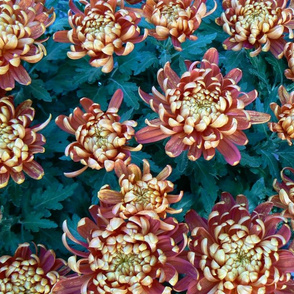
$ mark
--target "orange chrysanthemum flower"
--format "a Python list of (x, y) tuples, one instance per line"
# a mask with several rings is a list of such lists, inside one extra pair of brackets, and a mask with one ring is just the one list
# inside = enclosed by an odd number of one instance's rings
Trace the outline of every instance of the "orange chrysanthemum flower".
[(120, 55), (128, 55), (134, 48), (134, 44), (142, 41), (148, 36), (148, 31), (144, 29), (144, 34), (140, 36), (140, 29), (138, 25), (140, 18), (139, 14), (129, 9), (125, 9), (121, 8), (117, 10), (117, 0), (113, 0), (103, 1), (105, 0), (94, 1), (80, 0), (81, 3), (86, 5), (82, 13), (74, 4), (72, 0), (69, 0), (70, 9), (69, 14), (69, 23), (72, 28), (70, 31), (60, 31), (54, 34), (54, 40), (58, 42), (73, 43), (71, 46), (71, 52), (68, 52), (68, 57), (72, 59), (79, 59), (87, 55), (91, 57), (90, 64), (95, 67), (102, 67), (102, 71), (106, 73), (110, 72), (113, 68), (113, 54)]
[(294, 255), (290, 250), (280, 248), (285, 247), (291, 236), (291, 229), (286, 225), (279, 226), (286, 219), (281, 216), (269, 214), (274, 204), (268, 202), (260, 204), (251, 214), (248, 210), (248, 203), (245, 195), (239, 195), (236, 202), (229, 193), (223, 193), (221, 202), (215, 205), (207, 220), (202, 218), (194, 211), (189, 211), (186, 216), (186, 221), (191, 231), (191, 239), (189, 245), (188, 259), (197, 268), (200, 276), (198, 280), (188, 276), (183, 279), (178, 289), (188, 289), (187, 294), (205, 294), (209, 293), (226, 294), (248, 293), (279, 294), (283, 293), (290, 294), (294, 286), (294, 282), (291, 278), (291, 274), (294, 270)]
[(85, 167), (75, 172), (69, 173), (65, 173), (65, 176), (72, 177), (79, 175), (88, 167), (98, 170), (104, 168), (108, 171), (113, 170), (115, 161), (122, 159), (127, 165), (130, 161), (130, 151), (137, 151), (141, 150), (141, 144), (134, 148), (127, 145), (128, 141), (133, 137), (135, 132), (133, 128), (138, 124), (131, 120), (120, 123), (120, 117), (117, 113), (122, 102), (123, 98), (123, 92), (119, 89), (114, 94), (109, 104), (107, 111), (103, 112), (98, 104), (87, 98), (82, 98), (80, 102), (86, 112), (84, 113), (78, 106), (70, 116), (61, 115), (56, 118), (56, 124), (63, 130), (76, 136), (76, 141), (68, 145), (65, 151), (66, 156), (70, 156), (74, 162), (81, 162)]
[(44, 7), (45, 0), (0, 0), (0, 88), (10, 90), (15, 87), (15, 80), (21, 84), (26, 85), (30, 84), (31, 79), (24, 67), (21, 64), (21, 60), (31, 63), (35, 63), (42, 59), (43, 55), (46, 54), (46, 50), (42, 43), (46, 40), (37, 40), (45, 31), (45, 29), (55, 21), (55, 14), (52, 9), (49, 10)]
[(206, 13), (206, 0), (164, 0), (160, 1), (154, 0), (147, 0), (143, 8), (143, 11), (146, 21), (155, 25), (155, 29), (149, 30), (149, 34), (159, 40), (164, 40), (171, 36), (172, 43), (176, 50), (181, 51), (181, 44), (187, 40), (185, 39), (197, 40), (197, 36), (192, 35), (199, 27), (203, 18), (208, 15), (214, 12), (216, 8), (216, 2), (215, 4), (215, 8), (208, 13)]
[(16, 183), (21, 184), (25, 179), (24, 172), (32, 178), (37, 179), (41, 179), (44, 174), (43, 168), (38, 163), (34, 161), (34, 154), (38, 153), (42, 153), (46, 150), (42, 146), (46, 141), (43, 135), (38, 133), (37, 132), (45, 127), (49, 123), (51, 116), (42, 124), (31, 127), (30, 126), (34, 118), (35, 110), (31, 107), (32, 103), (31, 99), (23, 102), (15, 108), (12, 95), (0, 98), (0, 188), (5, 187), (8, 183), (10, 176)]
[(276, 103), (271, 103), (270, 106), (276, 117), (277, 117), (278, 121), (277, 123), (269, 122), (268, 125), (271, 131), (277, 133), (279, 138), (283, 140), (287, 140), (287, 141), (290, 146), (292, 145), (292, 141), (291, 141), (294, 137), (294, 122), (293, 118), (294, 110), (294, 91), (289, 94), (284, 87), (285, 86), (280, 86), (278, 91), (280, 102), (281, 100), (281, 107)]
[(55, 257), (55, 253), (51, 250), (48, 250), (42, 245), (35, 246), (35, 253), (32, 252), (28, 243), (23, 243), (18, 247), (13, 256), (4, 255), (0, 257), (0, 293), (20, 293), (33, 294), (38, 293), (47, 294), (52, 293), (53, 288), (59, 279), (69, 272), (70, 269), (66, 266), (66, 262), (63, 260)]
[(270, 0), (266, 1), (254, 0), (223, 0), (223, 7), (224, 11), (219, 18), (215, 19), (217, 24), (223, 26), (223, 30), (230, 35), (223, 43), (225, 49), (237, 51), (243, 48), (249, 49), (254, 48), (255, 50), (250, 53), (251, 58), (257, 55), (262, 51), (270, 51), (276, 58), (280, 58), (283, 56), (283, 52), (286, 42), (284, 38), (285, 33), (289, 33), (289, 39), (294, 37), (292, 29), (294, 28), (293, 11), (291, 8), (287, 7), (287, 0)]
[(273, 186), (278, 195), (271, 196), (269, 200), (275, 204), (273, 205), (282, 209), (283, 209), (282, 214), (286, 217), (291, 219), (291, 225), (294, 231), (294, 181), (289, 177), (285, 175), (285, 171), (288, 171), (294, 174), (294, 169), (290, 167), (284, 167), (280, 173), (282, 181), (280, 184), (275, 178), (273, 185)]
[(236, 145), (245, 145), (248, 141), (246, 136), (242, 131), (249, 128), (253, 124), (262, 123), (268, 121), (270, 117), (268, 114), (245, 110), (244, 107), (256, 99), (258, 93), (254, 90), (248, 93), (240, 92), (240, 88), (237, 84), (242, 76), (241, 70), (236, 68), (230, 71), (227, 75), (223, 76), (218, 65), (218, 53), (216, 49), (212, 48), (205, 53), (203, 60), (194, 62), (186, 61), (187, 70), (180, 78), (171, 68), (168, 62), (163, 69), (159, 69), (157, 77), (159, 84), (164, 93), (162, 94), (152, 87), (153, 96), (139, 90), (141, 98), (150, 105), (153, 110), (159, 114), (159, 118), (150, 121), (146, 120), (147, 126), (136, 133), (137, 142), (144, 144), (157, 141), (171, 136), (165, 147), (166, 152), (171, 158), (180, 155), (184, 150), (188, 150), (188, 159), (197, 160), (202, 154), (207, 161), (214, 157), (216, 148), (230, 165), (236, 165), (241, 159), (240, 153)]
[(165, 218), (167, 213), (178, 213), (182, 210), (175, 210), (169, 205), (180, 201), (183, 195), (183, 191), (178, 195), (167, 194), (173, 191), (173, 183), (165, 179), (171, 174), (172, 168), (168, 165), (154, 178), (150, 172), (150, 166), (147, 160), (143, 160), (143, 174), (138, 166), (134, 164), (126, 165), (122, 160), (115, 162), (115, 170), (116, 174), (119, 179), (120, 191), (111, 190), (109, 185), (102, 187), (98, 194), (101, 206), (105, 204), (105, 208), (100, 207), (103, 211), (103, 215), (110, 217), (117, 216), (127, 219), (131, 216), (138, 214), (147, 215), (154, 218)]
[[(165, 221), (174, 227), (169, 231), (160, 230), (160, 221), (146, 216), (131, 216), (127, 222), (120, 218), (105, 219), (100, 213), (98, 206), (91, 206), (90, 211), (94, 221), (87, 218), (82, 218), (78, 224), (77, 232), (86, 240), (82, 241), (76, 239), (69, 231), (65, 221), (63, 241), (66, 248), (75, 254), (68, 261), (70, 268), (79, 275), (59, 281), (54, 290), (54, 294), (105, 293), (116, 293), (131, 294), (136, 293), (171, 294), (172, 289), (167, 283), (174, 285), (178, 282), (178, 272), (196, 272), (192, 265), (187, 261), (178, 256), (184, 249), (187, 244), (186, 232), (188, 227), (184, 224), (178, 224), (171, 217)], [(66, 237), (75, 243), (85, 247), (86, 251), (79, 251), (69, 247)], [(77, 261), (76, 256), (83, 257)]]
[(294, 43), (289, 42), (285, 45), (284, 50), (284, 55), (287, 60), (289, 68), (284, 71), (286, 78), (291, 80), (294, 81)]

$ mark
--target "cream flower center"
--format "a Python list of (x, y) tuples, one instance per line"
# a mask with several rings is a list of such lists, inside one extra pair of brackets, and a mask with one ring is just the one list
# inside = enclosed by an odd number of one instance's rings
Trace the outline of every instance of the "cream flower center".
[(0, 280), (0, 292), (3, 293), (27, 294), (31, 294), (40, 293), (47, 294), (51, 292), (51, 287), (59, 280), (59, 275), (56, 271), (52, 271), (46, 274), (42, 268), (38, 267), (38, 262), (34, 259), (27, 260), (16, 260), (6, 269), (5, 274), (6, 277), (2, 280)]
[[(89, 255), (90, 266), (93, 271), (99, 272), (93, 282), (96, 285), (103, 289), (107, 284), (108, 287), (117, 288), (123, 286), (123, 284), (128, 284), (127, 287), (136, 284), (141, 284), (145, 286), (151, 285), (153, 281), (152, 277), (148, 275), (151, 271), (154, 265), (159, 262), (164, 263), (166, 259), (164, 253), (159, 250), (156, 251), (160, 253), (160, 258), (156, 257), (146, 242), (142, 241), (145, 237), (139, 234), (134, 234), (134, 237), (120, 234), (114, 237), (109, 237), (106, 239), (104, 245), (101, 240), (97, 241), (101, 246), (101, 257), (96, 257), (92, 254)], [(154, 234), (149, 234), (147, 238), (155, 244), (159, 241)]]
[(237, 231), (235, 234), (231, 235), (227, 233), (221, 233), (218, 237), (218, 242), (210, 246), (208, 254), (210, 256), (203, 255), (200, 262), (200, 266), (204, 273), (205, 277), (209, 280), (213, 280), (216, 278), (223, 282), (219, 284), (219, 286), (231, 290), (235, 288), (239, 285), (248, 285), (255, 282), (260, 279), (263, 281), (262, 284), (266, 284), (267, 280), (270, 275), (270, 269), (272, 266), (272, 260), (279, 260), (278, 249), (278, 242), (276, 238), (272, 238), (268, 240), (261, 240), (256, 234), (248, 235), (248, 228), (234, 223), (234, 221), (230, 220), (226, 223), (230, 223), (230, 227)]
[(115, 19), (113, 13), (110, 11), (106, 11), (103, 15), (101, 14), (91, 13), (87, 16), (85, 18), (82, 22), (86, 36), (87, 39), (90, 40), (95, 39), (104, 42), (106, 38), (110, 40), (115, 40), (119, 35), (120, 37), (121, 30), (121, 26), (117, 23), (115, 23)]
[(24, 143), (22, 139), (23, 139), (25, 135), (25, 131), (24, 127), (17, 123), (9, 125), (7, 123), (1, 122), (0, 125), (0, 162), (6, 162), (6, 165), (16, 168), (17, 165), (19, 165), (19, 159), (25, 160), (29, 157), (28, 150), (29, 150), (28, 145)]
[(124, 193), (124, 199), (126, 203), (130, 203), (136, 205), (140, 204), (143, 208), (149, 205), (152, 205), (152, 207), (157, 204), (162, 202), (162, 197), (158, 191), (153, 189), (146, 184), (145, 182), (141, 182), (131, 186), (131, 189), (127, 191), (123, 191)]
[(174, 4), (173, 2), (171, 3), (168, 4), (170, 5), (164, 5), (161, 11), (161, 13), (162, 17), (166, 19), (168, 25), (170, 25), (175, 22), (177, 22), (178, 18), (181, 16), (186, 15), (186, 13), (184, 9), (178, 4)]
[(247, 0), (244, 7), (240, 8), (239, 15), (236, 20), (236, 15), (232, 16), (230, 20), (236, 22), (236, 26), (237, 33), (242, 33), (244, 29), (249, 31), (250, 33), (248, 40), (251, 44), (255, 43), (258, 36), (261, 32), (266, 33), (279, 21), (279, 15), (278, 17), (279, 9), (272, 9), (272, 3), (269, 1), (258, 1), (251, 3), (253, 1)]

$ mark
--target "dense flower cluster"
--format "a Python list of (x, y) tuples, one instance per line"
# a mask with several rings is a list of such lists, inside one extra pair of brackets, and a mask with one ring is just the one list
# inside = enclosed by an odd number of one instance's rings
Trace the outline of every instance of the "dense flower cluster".
[(191, 231), (188, 257), (191, 263), (195, 265), (200, 275), (199, 279), (187, 276), (181, 283), (177, 289), (188, 289), (187, 294), (196, 293), (200, 294), (215, 293), (221, 294), (238, 293), (291, 293), (294, 282), (291, 278), (291, 274), (294, 270), (294, 252), (281, 248), (286, 245), (291, 236), (291, 229), (286, 225), (278, 226), (286, 219), (281, 216), (269, 214), (273, 205), (268, 202), (261, 204), (250, 214), (247, 199), (244, 195), (237, 196), (237, 201), (228, 193), (223, 193), (221, 202), (217, 203), (214, 207), (207, 220), (202, 218), (194, 211), (187, 212), (186, 221)]
[(213, 12), (216, 7), (208, 13), (206, 13), (206, 0), (164, 0), (160, 1), (152, 0), (147, 0), (145, 5), (143, 7), (143, 12), (146, 20), (154, 25), (155, 29), (149, 30), (149, 34), (159, 40), (164, 40), (171, 36), (172, 43), (175, 49), (179, 51), (181, 50), (181, 44), (187, 40), (185, 39), (197, 40), (197, 37), (193, 34), (199, 27), (203, 18)]
[(289, 177), (285, 175), (285, 172), (290, 172), (293, 176), (294, 172), (294, 169), (290, 167), (286, 167), (280, 172), (281, 176), (282, 182), (278, 182), (276, 178), (274, 182), (273, 186), (275, 190), (278, 194), (273, 196), (269, 199), (275, 206), (280, 208), (283, 209), (282, 214), (286, 217), (291, 219), (291, 225), (293, 230), (294, 228), (294, 180)]
[(39, 40), (38, 38), (43, 35), (47, 27), (53, 23), (55, 19), (55, 14), (52, 9), (49, 10), (44, 7), (45, 0), (1, 0), (0, 3), (0, 88), (10, 90), (14, 88), (16, 81), (23, 85), (27, 85), (31, 83), (31, 78), (21, 63), (22, 60), (31, 63), (35, 63), (41, 60), (46, 51), (45, 47), (41, 44), (46, 40)]
[(43, 168), (34, 160), (34, 154), (39, 153), (43, 153), (45, 150), (43, 146), (46, 142), (45, 137), (37, 132), (41, 130), (49, 123), (51, 116), (44, 123), (30, 127), (35, 115), (35, 110), (31, 107), (32, 103), (31, 99), (23, 102), (15, 108), (13, 98), (13, 96), (6, 96), (1, 98), (0, 99), (0, 188), (5, 187), (8, 183), (10, 176), (16, 183), (21, 184), (25, 179), (24, 172), (32, 178), (37, 179), (41, 179), (44, 174)]
[(76, 176), (83, 172), (88, 167), (98, 170), (104, 168), (108, 171), (113, 170), (115, 161), (120, 159), (128, 163), (130, 162), (130, 151), (139, 151), (141, 148), (141, 144), (134, 148), (127, 145), (128, 141), (133, 137), (135, 132), (133, 128), (138, 124), (134, 121), (126, 121), (120, 124), (120, 117), (117, 113), (122, 102), (123, 98), (123, 94), (122, 90), (117, 90), (114, 94), (109, 104), (107, 111), (103, 112), (98, 104), (87, 98), (82, 98), (80, 102), (86, 112), (84, 113), (78, 106), (69, 117), (61, 115), (56, 118), (56, 124), (63, 130), (76, 136), (76, 141), (68, 145), (64, 153), (70, 156), (76, 162), (80, 162), (86, 166), (76, 172), (66, 173), (67, 176), (72, 177)]
[(181, 210), (177, 211), (170, 207), (170, 204), (175, 203), (180, 201), (183, 195), (183, 191), (178, 195), (167, 194), (173, 191), (173, 183), (165, 179), (171, 174), (172, 170), (170, 166), (167, 166), (154, 178), (150, 172), (150, 166), (147, 160), (143, 160), (143, 174), (138, 166), (134, 164), (127, 165), (122, 161), (117, 161), (114, 168), (117, 176), (119, 178), (120, 192), (111, 190), (109, 185), (102, 187), (98, 193), (100, 204), (106, 206), (100, 210), (105, 210), (102, 215), (111, 217), (117, 215), (127, 220), (131, 216), (137, 214), (149, 215), (150, 217), (161, 218), (165, 218), (167, 213), (171, 214), (181, 212)]
[[(57, 285), (53, 293), (60, 294), (69, 293), (73, 294), (84, 293), (123, 293), (127, 294), (138, 293), (171, 294), (172, 288), (162, 283), (167, 282), (172, 286), (178, 282), (178, 273), (196, 272), (188, 261), (178, 257), (187, 244), (187, 226), (183, 224), (177, 224), (173, 218), (164, 219), (173, 229), (168, 231), (160, 230), (160, 221), (146, 216), (132, 216), (126, 221), (120, 218), (107, 219), (101, 214), (99, 206), (91, 206), (90, 211), (93, 220), (84, 217), (78, 224), (77, 231), (86, 241), (81, 241), (75, 238), (68, 229), (66, 222), (64, 224), (64, 232), (63, 241), (68, 250), (83, 258), (77, 261), (76, 256), (70, 257), (68, 262), (71, 269), (80, 275), (61, 280)], [(67, 242), (67, 238), (84, 247), (86, 251), (79, 251), (70, 247)]]
[(289, 38), (293, 38), (294, 19), (293, 18), (293, 10), (287, 6), (288, 0), (270, 0), (266, 1), (254, 0), (224, 0), (222, 2), (224, 11), (219, 18), (216, 19), (216, 23), (222, 26), (224, 31), (230, 35), (223, 43), (225, 49), (237, 51), (243, 48), (250, 49), (256, 49), (250, 53), (250, 56), (254, 57), (262, 51), (270, 51), (277, 58), (282, 58), (284, 47), (286, 43), (284, 39), (285, 33), (289, 33)]
[(294, 137), (294, 122), (293, 118), (294, 110), (294, 92), (288, 93), (284, 86), (280, 86), (278, 91), (280, 102), (281, 100), (281, 106), (274, 102), (270, 104), (270, 106), (275, 115), (278, 120), (278, 123), (273, 122), (269, 122), (268, 125), (271, 131), (277, 133), (280, 139), (287, 140), (288, 144), (292, 146), (292, 141), (291, 141)]
[(33, 294), (38, 293), (47, 294), (52, 293), (53, 288), (59, 279), (69, 272), (69, 269), (66, 265), (65, 261), (55, 257), (55, 253), (51, 250), (48, 250), (42, 245), (35, 246), (35, 254), (31, 250), (28, 243), (23, 243), (18, 247), (13, 256), (4, 255), (0, 257), (0, 293), (20, 293)]
[(205, 53), (202, 61), (191, 62), (186, 60), (187, 71), (179, 77), (171, 68), (168, 62), (164, 68), (159, 70), (157, 76), (159, 85), (164, 93), (162, 94), (152, 87), (153, 97), (140, 89), (139, 93), (142, 99), (151, 106), (152, 110), (159, 114), (159, 118), (150, 121), (146, 120), (147, 126), (136, 133), (137, 142), (144, 144), (157, 141), (171, 136), (165, 147), (166, 153), (172, 157), (180, 155), (184, 150), (188, 150), (188, 159), (197, 160), (202, 154), (207, 161), (214, 157), (216, 148), (222, 154), (227, 162), (232, 165), (238, 164), (241, 158), (239, 150), (235, 145), (245, 145), (248, 141), (243, 131), (252, 125), (269, 121), (270, 115), (249, 110), (244, 110), (244, 107), (256, 99), (258, 93), (254, 90), (248, 93), (240, 92), (240, 88), (237, 84), (242, 76), (241, 70), (236, 68), (231, 70), (227, 75), (223, 76), (218, 65), (218, 51), (212, 48)]
[(120, 55), (128, 55), (134, 48), (134, 44), (143, 41), (147, 36), (148, 33), (146, 29), (143, 35), (140, 35), (140, 29), (138, 25), (141, 17), (134, 11), (122, 8), (117, 10), (117, 0), (113, 0), (103, 1), (105, 0), (93, 1), (81, 0), (80, 2), (85, 5), (84, 12), (80, 11), (75, 5), (72, 0), (69, 3), (71, 9), (69, 12), (69, 23), (72, 29), (69, 31), (59, 31), (54, 34), (54, 41), (61, 42), (72, 43), (70, 52), (68, 52), (68, 57), (72, 59), (79, 59), (87, 55), (90, 56), (90, 64), (95, 67), (102, 67), (102, 71), (107, 73), (113, 70), (113, 54)]

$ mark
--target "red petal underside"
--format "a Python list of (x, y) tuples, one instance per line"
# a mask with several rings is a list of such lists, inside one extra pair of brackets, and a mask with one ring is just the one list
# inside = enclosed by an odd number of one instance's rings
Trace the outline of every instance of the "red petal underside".
[(24, 172), (30, 176), (31, 178), (36, 179), (41, 179), (43, 177), (44, 173), (44, 171), (42, 167), (35, 161), (31, 161), (33, 162), (27, 162), (23, 164), (23, 168)]
[(9, 178), (10, 176), (8, 172), (3, 174), (0, 174), (0, 188), (4, 187), (8, 184)]
[(16, 68), (12, 66), (10, 67), (9, 71), (10, 71), (13, 78), (18, 82), (23, 85), (27, 85), (31, 83), (31, 79), (29, 75), (22, 65), (20, 65), (20, 66)]
[(213, 63), (218, 64), (219, 60), (219, 56), (218, 51), (214, 48), (209, 48), (211, 49), (207, 50), (203, 57), (203, 59), (205, 59), (209, 61), (211, 63)]
[(188, 148), (188, 146), (182, 142), (185, 135), (180, 133), (181, 134), (176, 134), (171, 136), (171, 138), (167, 143), (165, 147), (166, 152), (169, 156), (176, 157), (180, 155), (184, 150)]
[(70, 43), (70, 42), (67, 36), (68, 32), (69, 31), (59, 31), (57, 32), (53, 35), (53, 38), (56, 43), (57, 42), (66, 43)]
[(141, 144), (156, 142), (166, 138), (170, 136), (169, 134), (164, 134), (159, 127), (146, 126), (137, 132), (135, 136), (138, 143), (143, 143)]
[(219, 145), (217, 146), (217, 150), (223, 155), (225, 159), (229, 164), (233, 166), (239, 163), (239, 162), (241, 158), (240, 152), (238, 149), (229, 139), (225, 138), (224, 139), (220, 141)]
[(123, 100), (123, 91), (120, 89), (116, 90), (116, 91), (112, 97), (110, 102), (109, 103), (108, 110), (106, 111), (110, 111), (111, 108), (112, 110), (113, 108), (112, 113), (114, 109), (116, 111), (114, 112), (117, 112)]

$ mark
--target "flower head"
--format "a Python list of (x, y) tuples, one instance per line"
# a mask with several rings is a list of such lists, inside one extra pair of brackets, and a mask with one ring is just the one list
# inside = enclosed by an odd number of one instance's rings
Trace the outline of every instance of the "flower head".
[(224, 11), (219, 18), (216, 19), (216, 23), (222, 26), (224, 31), (230, 35), (223, 43), (226, 50), (227, 49), (237, 51), (243, 48), (249, 49), (253, 48), (256, 49), (249, 54), (253, 57), (257, 55), (262, 51), (270, 51), (277, 58), (281, 58), (283, 55), (283, 50), (286, 43), (284, 39), (285, 33), (289, 33), (289, 39), (294, 37), (292, 29), (294, 28), (293, 12), (292, 8), (286, 8), (288, 0), (270, 0), (266, 1), (254, 0), (223, 0), (223, 7)]
[(270, 104), (271, 108), (278, 120), (278, 123), (270, 122), (269, 121), (268, 125), (271, 131), (277, 133), (279, 138), (283, 140), (287, 140), (288, 144), (292, 146), (292, 141), (291, 141), (294, 137), (294, 122), (293, 118), (294, 110), (294, 91), (289, 94), (284, 87), (285, 86), (280, 86), (278, 91), (280, 102), (281, 100), (281, 106), (274, 102)]
[(180, 155), (184, 150), (188, 150), (188, 159), (197, 160), (202, 154), (207, 161), (214, 157), (216, 148), (224, 156), (226, 161), (232, 165), (237, 164), (241, 158), (239, 150), (235, 145), (245, 145), (248, 141), (246, 136), (242, 131), (249, 128), (253, 124), (262, 123), (268, 121), (270, 117), (268, 114), (245, 110), (244, 107), (256, 99), (258, 93), (254, 90), (248, 93), (240, 92), (240, 88), (237, 84), (242, 76), (241, 70), (236, 68), (230, 71), (227, 75), (223, 76), (218, 65), (218, 53), (216, 49), (212, 48), (205, 53), (203, 60), (194, 62), (186, 61), (187, 70), (180, 78), (171, 68), (168, 62), (163, 69), (159, 69), (157, 77), (159, 84), (164, 94), (159, 93), (153, 86), (152, 96), (140, 90), (139, 94), (144, 101), (150, 104), (152, 109), (159, 114), (159, 118), (150, 121), (146, 120), (147, 126), (137, 132), (136, 137), (139, 143), (155, 142), (171, 136), (165, 147), (166, 153), (172, 157)]
[[(178, 195), (167, 194), (173, 191), (173, 183), (165, 179), (171, 174), (172, 168), (168, 165), (154, 178), (150, 172), (150, 166), (147, 160), (143, 160), (143, 174), (138, 166), (134, 164), (127, 165), (122, 161), (120, 160), (115, 163), (115, 172), (119, 179), (120, 191), (111, 190), (109, 185), (102, 187), (98, 194), (100, 200), (100, 204), (106, 204), (106, 211), (110, 211), (113, 216), (118, 215), (126, 220), (131, 216), (137, 214), (137, 213), (147, 215), (151, 217), (160, 217), (164, 219), (166, 217), (166, 213), (174, 213), (181, 212), (181, 210), (177, 211), (171, 208), (170, 204), (175, 203), (180, 201), (183, 195), (183, 191)], [(104, 211), (102, 215), (106, 215)]]
[(21, 184), (25, 179), (24, 172), (32, 178), (37, 179), (41, 179), (44, 174), (42, 167), (34, 160), (34, 154), (38, 153), (42, 153), (46, 150), (42, 146), (46, 141), (43, 135), (36, 133), (41, 130), (49, 123), (51, 116), (42, 124), (31, 127), (30, 126), (34, 118), (35, 112), (34, 108), (31, 107), (32, 103), (31, 99), (23, 102), (15, 108), (12, 95), (0, 98), (0, 188), (5, 187), (8, 183), (10, 176), (16, 183)]
[(291, 223), (293, 230), (294, 228), (294, 181), (289, 177), (285, 175), (285, 171), (288, 171), (294, 174), (294, 169), (290, 167), (284, 167), (280, 173), (282, 181), (280, 184), (275, 178), (273, 185), (273, 186), (275, 190), (278, 194), (271, 197), (270, 196), (270, 201), (273, 202), (274, 206), (278, 207), (283, 209), (282, 214), (283, 215), (288, 218), (291, 218)]
[(13, 256), (4, 255), (0, 257), (0, 293), (20, 293), (33, 294), (38, 293), (47, 294), (52, 293), (53, 288), (59, 279), (69, 272), (69, 269), (66, 265), (65, 261), (55, 257), (55, 253), (51, 250), (48, 250), (42, 245), (35, 246), (35, 254), (31, 250), (28, 243), (23, 243), (18, 247)]
[[(54, 294), (69, 293), (73, 294), (80, 293), (117, 293), (124, 294), (141, 293), (170, 294), (172, 289), (167, 285), (162, 284), (166, 282), (173, 286), (178, 280), (178, 270), (194, 271), (189, 262), (177, 256), (184, 250), (187, 243), (186, 233), (187, 229), (186, 224), (178, 224), (171, 218), (165, 220), (174, 228), (169, 231), (163, 231), (159, 229), (159, 221), (145, 216), (131, 216), (128, 221), (118, 218), (106, 219), (100, 213), (98, 206), (91, 206), (90, 211), (94, 221), (87, 218), (82, 218), (78, 224), (77, 232), (87, 241), (79, 241), (70, 233), (65, 222), (63, 241), (68, 250), (82, 258), (77, 261), (76, 256), (70, 257), (68, 262), (71, 269), (80, 275), (60, 281), (57, 285)], [(78, 251), (68, 246), (66, 237), (78, 244), (85, 247), (86, 251)], [(73, 284), (76, 288), (76, 292), (70, 290)]]
[(187, 294), (197, 293), (201, 294), (214, 293), (221, 294), (244, 293), (262, 293), (271, 294), (290, 293), (294, 283), (291, 279), (291, 273), (294, 269), (294, 255), (290, 250), (280, 248), (285, 247), (291, 236), (291, 229), (285, 224), (279, 225), (286, 219), (281, 216), (269, 214), (272, 208), (272, 203), (266, 202), (259, 205), (251, 214), (248, 210), (247, 198), (243, 195), (237, 196), (237, 201), (228, 193), (223, 193), (221, 202), (215, 205), (207, 220), (202, 218), (194, 211), (190, 211), (186, 216), (186, 221), (190, 228), (191, 234), (188, 257), (191, 263), (197, 268), (200, 276), (199, 280), (188, 278), (182, 281), (182, 288), (188, 289)]
[(181, 44), (187, 40), (185, 39), (197, 40), (197, 37), (193, 34), (199, 27), (203, 18), (213, 12), (217, 6), (208, 13), (206, 13), (206, 0), (198, 0), (194, 1), (190, 0), (164, 0), (160, 1), (154, 0), (147, 0), (143, 8), (143, 13), (147, 21), (155, 25), (155, 29), (149, 30), (149, 34), (159, 40), (165, 40), (170, 36), (175, 49), (179, 51), (181, 50)]
[(290, 42), (287, 42), (284, 48), (284, 55), (287, 60), (289, 68), (284, 71), (286, 78), (291, 80), (294, 81), (294, 43)]
[(31, 79), (27, 72), (21, 63), (22, 60), (31, 63), (35, 63), (42, 59), (43, 56), (46, 52), (45, 47), (41, 44), (46, 40), (37, 40), (45, 31), (45, 29), (55, 21), (55, 14), (52, 9), (49, 10), (44, 7), (45, 0), (0, 0), (0, 88), (11, 90), (15, 85), (15, 80), (21, 84), (26, 85), (30, 84)]
[(117, 113), (122, 102), (123, 98), (123, 92), (119, 89), (114, 94), (109, 104), (107, 111), (103, 112), (98, 104), (87, 98), (82, 98), (80, 102), (86, 112), (84, 113), (78, 106), (69, 117), (61, 115), (56, 118), (56, 124), (63, 130), (76, 136), (76, 141), (68, 145), (65, 151), (66, 155), (71, 157), (73, 161), (82, 163), (85, 167), (78, 171), (70, 173), (66, 173), (66, 176), (73, 177), (78, 175), (84, 171), (87, 167), (98, 170), (104, 168), (108, 171), (113, 170), (115, 161), (121, 159), (126, 163), (130, 163), (130, 151), (139, 151), (141, 148), (141, 144), (134, 148), (127, 145), (128, 141), (134, 136), (134, 127), (138, 124), (134, 121), (127, 121), (120, 123), (120, 117)]
[(106, 73), (110, 72), (113, 68), (113, 54), (120, 55), (128, 55), (134, 48), (134, 44), (143, 41), (147, 36), (147, 30), (144, 31), (144, 35), (140, 35), (140, 29), (138, 25), (140, 18), (139, 14), (129, 9), (121, 8), (117, 10), (117, 0), (113, 0), (103, 1), (105, 0), (94, 1), (80, 0), (81, 4), (85, 4), (84, 12), (80, 11), (74, 4), (72, 0), (69, 0), (70, 9), (69, 14), (69, 23), (72, 29), (69, 31), (60, 31), (54, 34), (54, 41), (61, 42), (72, 43), (71, 47), (71, 51), (67, 54), (70, 59), (79, 59), (87, 55), (90, 56), (90, 64), (95, 67), (102, 67), (102, 71)]

